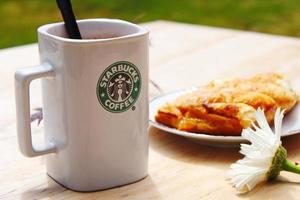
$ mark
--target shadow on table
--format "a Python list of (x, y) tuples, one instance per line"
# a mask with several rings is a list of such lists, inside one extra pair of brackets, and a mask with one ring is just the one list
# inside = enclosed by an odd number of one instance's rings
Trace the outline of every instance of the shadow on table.
[(158, 152), (173, 159), (176, 159), (185, 162), (198, 164), (211, 163), (217, 164), (218, 163), (222, 164), (227, 163), (231, 163), (241, 158), (241, 156), (238, 152), (239, 150), (238, 148), (218, 147), (207, 146), (196, 143), (183, 137), (167, 133), (158, 129), (154, 127), (150, 127), (149, 133), (150, 141), (150, 146), (153, 150)]
[(56, 194), (61, 194), (66, 191), (67, 191), (67, 189), (61, 186), (52, 180), (52, 179), (45, 174), (45, 176), (47, 176), (47, 181), (39, 185), (33, 186), (29, 189), (22, 192), (21, 195), (21, 199), (27, 200), (28, 199), (42, 199), (46, 198), (49, 199), (53, 198), (54, 199)]
[(152, 199), (161, 199), (160, 193), (157, 188), (150, 175), (140, 181), (122, 186), (104, 190), (92, 192), (78, 192), (67, 189), (58, 184), (49, 177), (47, 175), (47, 181), (44, 183), (31, 188), (22, 192), (21, 197), (22, 200), (41, 199), (85, 199), (99, 199), (103, 200), (110, 199), (108, 200), (115, 199), (122, 199), (126, 200), (135, 199), (143, 199), (147, 198)]
[[(150, 127), (149, 132), (150, 142), (150, 146), (153, 150), (171, 158), (183, 161), (183, 162), (196, 163), (202, 164), (205, 163), (226, 163), (230, 164), (243, 157), (239, 152), (239, 148), (229, 148), (215, 147), (202, 145), (198, 143), (193, 142), (183, 137), (172, 134), (170, 134), (153, 127)], [(290, 137), (283, 138), (283, 144), (286, 148), (288, 152), (289, 158), (292, 161), (297, 161), (292, 159), (298, 154), (298, 161), (300, 161), (300, 135), (288, 136)]]
[(296, 182), (290, 179), (288, 179), (282, 176), (279, 176), (277, 180), (272, 182), (266, 183), (261, 184), (257, 186), (250, 192), (246, 194), (240, 194), (236, 195), (243, 199), (251, 200), (264, 199), (280, 200), (285, 199), (299, 199), (299, 195), (298, 197), (299, 191), (300, 181)]

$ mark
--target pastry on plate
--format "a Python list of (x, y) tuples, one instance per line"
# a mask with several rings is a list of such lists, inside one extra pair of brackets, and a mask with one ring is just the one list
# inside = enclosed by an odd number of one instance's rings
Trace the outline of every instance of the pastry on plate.
[(272, 73), (267, 74), (260, 74), (250, 78), (215, 81), (199, 88), (195, 91), (185, 94), (179, 97), (173, 102), (169, 102), (160, 107), (155, 117), (156, 121), (167, 126), (181, 130), (196, 133), (202, 133), (216, 135), (230, 135), (235, 136), (241, 134), (242, 129), (251, 126), (251, 122), (254, 121), (254, 116), (255, 110), (259, 107), (263, 109), (269, 124), (273, 122), (275, 111), (279, 106), (287, 112), (291, 110), (296, 104), (298, 100), (297, 95), (283, 75)]

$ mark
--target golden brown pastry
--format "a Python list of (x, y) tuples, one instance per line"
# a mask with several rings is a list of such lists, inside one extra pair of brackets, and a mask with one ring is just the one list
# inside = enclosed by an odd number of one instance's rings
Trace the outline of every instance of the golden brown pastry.
[(272, 123), (276, 109), (280, 107), (288, 113), (298, 101), (298, 97), (284, 78), (283, 75), (273, 73), (271, 74), (262, 74), (246, 79), (238, 79), (219, 81), (214, 81), (190, 93), (182, 95), (173, 102), (168, 103), (162, 106), (158, 111), (156, 117), (156, 121), (165, 125), (182, 130), (190, 132), (211, 134), (218, 135), (240, 135), (243, 128), (249, 127), (254, 119), (254, 113), (258, 107), (262, 108), (265, 112), (268, 122)]

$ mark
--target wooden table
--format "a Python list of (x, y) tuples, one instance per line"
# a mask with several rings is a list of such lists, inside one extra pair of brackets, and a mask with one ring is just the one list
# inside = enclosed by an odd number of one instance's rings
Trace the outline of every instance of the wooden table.
[[(43, 157), (33, 158), (26, 158), (21, 155), (17, 146), (14, 98), (14, 73), (17, 68), (38, 64), (38, 55), (37, 44), (8, 49), (0, 50), (0, 98), (1, 105), (0, 120), (0, 199), (102, 199), (127, 199), (131, 200), (156, 199), (224, 199), (300, 199), (300, 176), (287, 173), (282, 173), (280, 180), (257, 188), (251, 193), (244, 195), (238, 195), (235, 190), (224, 180), (224, 176), (230, 164), (240, 158), (238, 149), (222, 148), (216, 148), (199, 145), (180, 137), (165, 133), (154, 128), (150, 128), (150, 145), (149, 176), (142, 181), (126, 186), (94, 193), (79, 193), (67, 190), (54, 182), (46, 175)], [(278, 71), (286, 74), (296, 89), (300, 90), (300, 40), (294, 38), (200, 26), (161, 21), (144, 24), (151, 32), (150, 60), (151, 64), (150, 75), (151, 79), (160, 85), (164, 92), (170, 91), (202, 84), (213, 79), (252, 75), (261, 72)], [(284, 139), (284, 146), (288, 149), (290, 161), (300, 161), (300, 134)], [(41, 103), (39, 82), (34, 82), (32, 86), (32, 107), (38, 107)], [(34, 140), (38, 141), (42, 136), (42, 127), (35, 126)], [(156, 87), (150, 86), (150, 97), (152, 98), (160, 94)]]

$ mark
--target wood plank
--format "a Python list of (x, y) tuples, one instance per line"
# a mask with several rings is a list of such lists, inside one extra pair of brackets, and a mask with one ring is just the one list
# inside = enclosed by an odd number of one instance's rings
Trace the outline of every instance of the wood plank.
[[(38, 55), (37, 44), (20, 47), (0, 50), (0, 81), (0, 101), (1, 105), (0, 124), (0, 199), (120, 199), (130, 200), (151, 199), (281, 199), (285, 198), (298, 199), (300, 194), (300, 178), (296, 175), (284, 173), (281, 180), (255, 189), (253, 193), (241, 196), (224, 180), (224, 175), (230, 164), (241, 157), (237, 149), (208, 147), (194, 143), (181, 137), (168, 134), (150, 127), (150, 147), (149, 176), (140, 182), (117, 188), (93, 193), (79, 193), (67, 190), (57, 184), (45, 174), (44, 157), (32, 158), (26, 158), (21, 155), (17, 147), (14, 102), (14, 88), (13, 75), (16, 69), (25, 66), (32, 66), (38, 64)], [(238, 76), (247, 76), (262, 72), (275, 71), (285, 73), (292, 82), (295, 88), (300, 89), (300, 80), (298, 76), (300, 72), (300, 40), (293, 38), (200, 26), (161, 21), (144, 24), (151, 32), (150, 63), (150, 78), (160, 85), (165, 92), (198, 85), (214, 79)], [(295, 135), (284, 139), (284, 146), (288, 148), (289, 158), (293, 161), (300, 160), (300, 135)], [(32, 88), (32, 107), (40, 106), (40, 85), (37, 81)], [(43, 140), (42, 128), (35, 125), (34, 138), (37, 142)], [(150, 90), (150, 98), (161, 94), (151, 85)]]

